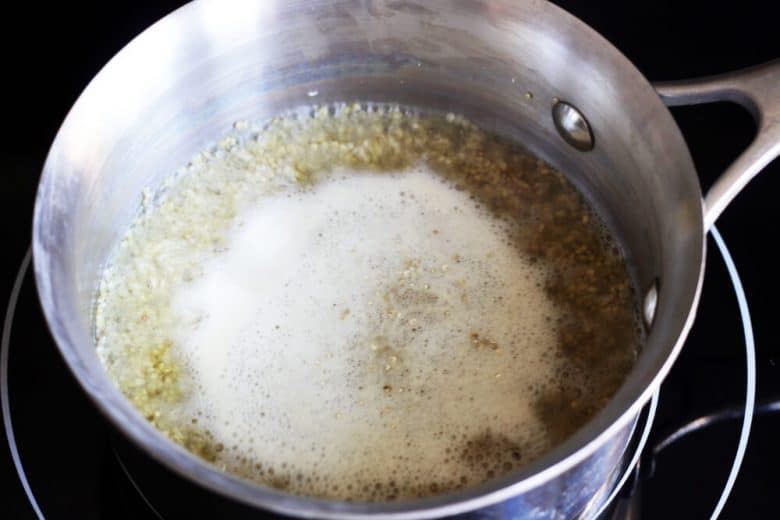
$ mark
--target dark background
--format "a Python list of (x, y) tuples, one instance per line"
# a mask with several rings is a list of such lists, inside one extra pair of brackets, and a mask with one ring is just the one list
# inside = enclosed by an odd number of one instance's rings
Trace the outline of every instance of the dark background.
[[(5, 301), (30, 237), (32, 205), (37, 181), (48, 147), (65, 115), (85, 85), (113, 55), (143, 29), (183, 3), (166, 1), (125, 1), (30, 3), (28, 7), (4, 7), (3, 55), (5, 101), (2, 112), (7, 134), (2, 144), (4, 164), (0, 171), (0, 206), (4, 240), (0, 300)], [(555, 1), (593, 27), (620, 49), (652, 81), (685, 78), (728, 71), (780, 57), (780, 9), (771, 1), (712, 2), (706, 1)], [(654, 439), (689, 418), (730, 405), (739, 406), (744, 396), (744, 355), (736, 305), (712, 241), (700, 314), (689, 340), (664, 386)], [(37, 347), (42, 370), (19, 382), (21, 400), (30, 395), (49, 405), (35, 412), (52, 416), (36, 429), (62, 454), (74, 449), (69, 439), (90, 439), (90, 452), (55, 460), (31, 480), (35, 492), (52, 496), (47, 516), (54, 518), (113, 518), (105, 504), (115, 496), (98, 491), (80, 472), (79, 461), (99, 466), (108, 448), (103, 424), (84, 399), (63, 407), (44, 392), (59, 383), (78, 393), (48, 339), (42, 321), (17, 324), (17, 339), (29, 350)], [(774, 161), (728, 208), (717, 224), (729, 244), (743, 279), (755, 323), (760, 400), (780, 399), (780, 349), (774, 325), (780, 281), (775, 250), (777, 197), (780, 193), (780, 161)], [(739, 422), (730, 422), (672, 446), (659, 458), (655, 475), (644, 485), (643, 510), (645, 518), (696, 518), (709, 516), (728, 472), (737, 441)], [(726, 103), (676, 109), (672, 111), (687, 140), (704, 188), (708, 186), (750, 141), (755, 131), (752, 119), (740, 108)], [(777, 518), (774, 495), (780, 487), (780, 423), (776, 416), (758, 416), (745, 463), (723, 518)], [(0, 448), (0, 517), (22, 518), (32, 517), (4, 443)], [(23, 453), (25, 431), (16, 433)]]

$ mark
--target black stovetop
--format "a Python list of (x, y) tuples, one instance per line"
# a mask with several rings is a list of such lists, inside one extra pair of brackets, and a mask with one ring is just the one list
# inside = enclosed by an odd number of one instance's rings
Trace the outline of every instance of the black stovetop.
[[(10, 87), (3, 113), (12, 137), (4, 139), (5, 166), (0, 174), (0, 194), (5, 240), (0, 296), (4, 302), (29, 243), (34, 192), (45, 154), (63, 117), (87, 82), (110, 57), (141, 30), (182, 2), (123, 1), (10, 8), (4, 19), (16, 29), (5, 33), (5, 87)], [(157, 518), (132, 486), (114, 453), (123, 445), (80, 390), (56, 352), (39, 310), (30, 274), (22, 286), (11, 340), (9, 385), (14, 432), (30, 486), (46, 518), (123, 519)], [(727, 71), (780, 57), (780, 36), (776, 24), (780, 10), (763, 1), (721, 2), (623, 1), (613, 0), (594, 2), (557, 1), (617, 45), (650, 80), (666, 80)], [(742, 405), (745, 389), (745, 358), (741, 326), (733, 292), (714, 244), (710, 242), (706, 277), (698, 319), (678, 361), (665, 382), (650, 445), (656, 444), (669, 432), (697, 416)], [(733, 254), (749, 299), (756, 336), (759, 403), (780, 399), (780, 347), (774, 325), (780, 282), (772, 238), (777, 237), (774, 198), (780, 194), (780, 161), (775, 160), (734, 202), (717, 223)], [(727, 476), (739, 434), (739, 420), (728, 420), (686, 436), (660, 453), (650, 474), (649, 456), (642, 463), (640, 511), (644, 519), (709, 517)], [(673, 112), (686, 137), (705, 189), (750, 141), (755, 130), (749, 116), (737, 106), (720, 104), (677, 109)], [(775, 518), (774, 493), (780, 486), (780, 413), (756, 415), (744, 464), (722, 518)], [(17, 475), (5, 442), (0, 446), (1, 518), (35, 518)], [(191, 517), (204, 517), (203, 510)]]

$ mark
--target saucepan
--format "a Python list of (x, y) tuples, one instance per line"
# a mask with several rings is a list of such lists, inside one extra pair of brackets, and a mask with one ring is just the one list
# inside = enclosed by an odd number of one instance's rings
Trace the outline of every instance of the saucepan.
[[(35, 204), (33, 254), (39, 297), (54, 339), (70, 369), (100, 410), (137, 446), (167, 467), (214, 492), (260, 509), (293, 516), (343, 518), (376, 517), (406, 518), (469, 514), (487, 517), (509, 514), (514, 518), (573, 518), (593, 514), (621, 463), (639, 411), (665, 377), (680, 350), (693, 321), (702, 284), (706, 231), (745, 184), (780, 152), (780, 61), (721, 76), (652, 86), (622, 54), (584, 23), (553, 5), (539, 0), (286, 0), (242, 1), (202, 0), (182, 7), (150, 27), (122, 50), (93, 79), (68, 114), (48, 153)], [(300, 105), (356, 100), (388, 102), (462, 114), (484, 127), (515, 140), (568, 175), (600, 213), (624, 249), (643, 308), (647, 339), (634, 367), (614, 397), (591, 421), (551, 452), (511, 474), (459, 492), (417, 500), (382, 503), (353, 503), (297, 497), (230, 476), (194, 457), (154, 429), (126, 400), (108, 377), (95, 352), (91, 321), (92, 303), (102, 264), (138, 209), (142, 189), (156, 184), (242, 119), (259, 120)], [(685, 141), (666, 106), (717, 100), (738, 102), (752, 113), (760, 129), (753, 143), (703, 197)]]

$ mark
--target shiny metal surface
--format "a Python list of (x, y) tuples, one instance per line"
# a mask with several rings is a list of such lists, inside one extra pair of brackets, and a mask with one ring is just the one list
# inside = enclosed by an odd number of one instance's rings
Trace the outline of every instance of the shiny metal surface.
[(752, 143), (720, 177), (705, 196), (705, 229), (709, 229), (726, 207), (751, 179), (776, 157), (780, 156), (780, 58), (771, 62), (743, 70), (705, 78), (656, 84), (656, 88), (663, 100), (670, 106), (685, 104), (695, 104), (719, 101), (731, 101), (741, 105), (750, 112), (757, 124), (757, 135)]
[[(583, 23), (552, 5), (540, 0), (397, 1), (393, 0), (301, 0), (235, 1), (201, 0), (175, 11), (145, 31), (113, 58), (87, 87), (66, 118), (48, 154), (36, 199), (33, 244), (35, 273), (41, 303), (54, 338), (66, 362), (93, 401), (124, 434), (163, 464), (209, 489), (263, 509), (296, 516), (340, 518), (375, 517), (410, 518), (465, 514), (472, 517), (569, 518), (588, 513), (613, 482), (638, 412), (668, 372), (691, 325), (698, 300), (703, 270), (704, 234), (701, 194), (693, 165), (678, 128), (653, 88), (617, 50)], [(140, 416), (108, 378), (93, 349), (90, 307), (100, 271), (112, 247), (138, 209), (142, 189), (158, 183), (242, 119), (263, 119), (292, 106), (343, 100), (391, 101), (433, 110), (459, 112), (490, 129), (517, 140), (567, 174), (594, 203), (623, 244), (638, 288), (660, 280), (654, 323), (634, 370), (608, 405), (580, 431), (550, 453), (510, 475), (458, 493), (399, 503), (359, 504), (296, 497), (226, 475), (169, 441)], [(552, 98), (565, 99), (587, 115), (596, 144), (588, 153), (576, 152), (558, 136), (549, 112)]]
[(651, 286), (647, 288), (642, 303), (642, 316), (646, 330), (649, 330), (653, 323), (658, 302), (658, 281), (653, 279)]
[(591, 150), (594, 146), (594, 142), (593, 133), (587, 120), (581, 112), (574, 106), (564, 101), (556, 101), (552, 108), (552, 113), (553, 121), (557, 131), (564, 140), (576, 149), (582, 151), (586, 151)]

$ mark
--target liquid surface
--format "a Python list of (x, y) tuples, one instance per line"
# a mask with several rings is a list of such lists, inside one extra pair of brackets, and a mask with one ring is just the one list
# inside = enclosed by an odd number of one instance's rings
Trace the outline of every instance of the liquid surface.
[(353, 107), (302, 118), (279, 119), (245, 144), (232, 139), (169, 182), (139, 216), (107, 268), (97, 300), (96, 326), (99, 355), (120, 387), (158, 428), (196, 453), (228, 471), (297, 494), (366, 501), (424, 496), (480, 483), (529, 462), (573, 432), (610, 397), (630, 367), (638, 342), (630, 285), (621, 260), (581, 198), (560, 174), (459, 118), (425, 118), (391, 109), (369, 112)]

